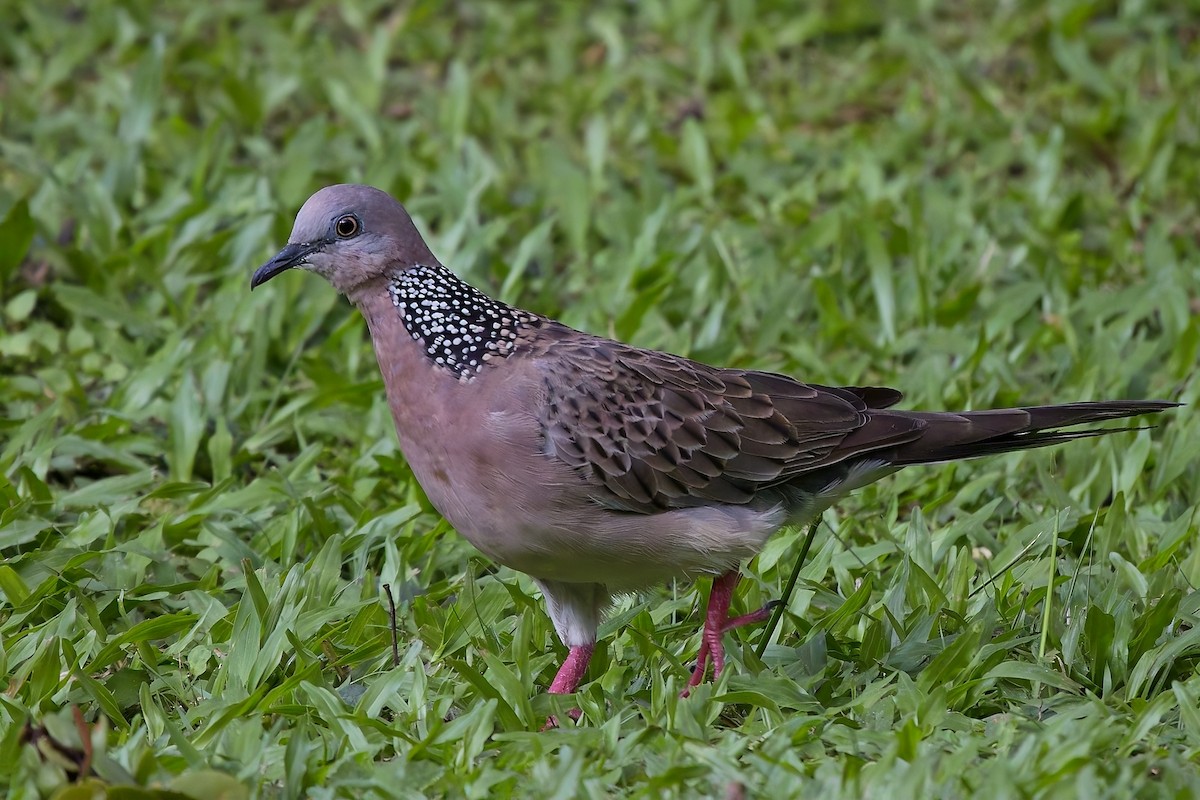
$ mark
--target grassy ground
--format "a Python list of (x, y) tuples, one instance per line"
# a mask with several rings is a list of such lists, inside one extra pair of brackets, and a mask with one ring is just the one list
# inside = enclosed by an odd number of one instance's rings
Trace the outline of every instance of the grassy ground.
[[(879, 5), (826, 2), (791, 11), (768, 4), (664, 0), (572, 11), (537, 2), (66, 3), (7, 0), (0, 35), (0, 781), (11, 797), (103, 797), (102, 782), (213, 797), (623, 796), (1188, 797), (1200, 792), (1200, 491), (1197, 359), (1200, 339), (1200, 19), (1181, 4), (1053, 2)], [(760, 662), (755, 629), (730, 637), (733, 666), (718, 684), (678, 700), (697, 641), (699, 591), (685, 584), (626, 599), (610, 620), (581, 696), (581, 725), (537, 734), (550, 705), (542, 694), (562, 653), (531, 582), (478, 556), (433, 513), (397, 450), (362, 320), (321, 281), (294, 274), (250, 295), (248, 275), (285, 240), (295, 209), (321, 184), (368, 181), (404, 198), (444, 263), (502, 297), (586, 329), (716, 362), (790, 372), (813, 381), (897, 385), (911, 407), (953, 408), (1144, 396), (1188, 402), (1157, 428), (1030, 454), (907, 472), (861, 492), (828, 514), (781, 628)], [(780, 534), (749, 567), (736, 605), (748, 609), (778, 595), (800, 548), (797, 531)], [(397, 596), (397, 666), (381, 584)], [(64, 791), (86, 758), (95, 783)]]

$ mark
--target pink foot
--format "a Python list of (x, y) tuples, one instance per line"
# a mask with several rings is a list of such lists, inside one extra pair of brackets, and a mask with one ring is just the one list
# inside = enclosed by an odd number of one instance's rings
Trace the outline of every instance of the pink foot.
[(738, 571), (731, 571), (714, 579), (708, 601), (700, 648), (698, 653), (695, 667), (686, 687), (681, 693), (681, 697), (687, 697), (692, 689), (703, 681), (706, 675), (708, 662), (712, 661), (714, 680), (719, 677), (724, 667), (725, 659), (722, 637), (726, 632), (745, 625), (765, 621), (769, 617), (774, 604), (770, 604), (756, 611), (733, 618), (728, 616), (734, 590), (741, 576)]
[[(594, 643), (571, 647), (567, 656), (557, 673), (548, 690), (549, 694), (570, 694), (576, 691), (585, 674), (595, 647)], [(553, 715), (548, 718), (542, 730), (553, 728), (558, 726), (557, 718)], [(573, 719), (577, 720), (581, 713), (578, 709), (574, 709), (568, 713)]]

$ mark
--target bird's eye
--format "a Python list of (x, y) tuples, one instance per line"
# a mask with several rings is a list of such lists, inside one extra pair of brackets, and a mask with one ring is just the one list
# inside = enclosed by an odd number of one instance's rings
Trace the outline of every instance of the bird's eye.
[(352, 215), (346, 215), (339, 218), (335, 224), (335, 232), (341, 238), (349, 238), (360, 232), (360, 224), (357, 218)]

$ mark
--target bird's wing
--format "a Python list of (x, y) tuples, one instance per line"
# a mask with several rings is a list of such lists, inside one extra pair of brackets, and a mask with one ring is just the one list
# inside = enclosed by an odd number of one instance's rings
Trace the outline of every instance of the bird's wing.
[(781, 374), (717, 368), (672, 355), (573, 332), (547, 344), (539, 361), (546, 396), (540, 415), (547, 451), (581, 472), (594, 487), (597, 501), (617, 508), (644, 513), (714, 503), (746, 504), (761, 490), (862, 453), (908, 441), (918, 436), (923, 423), (896, 416), (871, 413), (900, 399), (897, 391), (875, 387), (836, 388), (804, 384)]

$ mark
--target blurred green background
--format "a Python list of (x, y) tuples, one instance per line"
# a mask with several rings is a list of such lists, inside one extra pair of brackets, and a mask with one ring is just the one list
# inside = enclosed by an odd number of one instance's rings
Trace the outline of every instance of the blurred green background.
[[(533, 2), (4, 2), (0, 49), (0, 785), (13, 797), (122, 797), (593, 796), (1184, 797), (1200, 793), (1200, 586), (1197, 356), (1200, 341), (1200, 12), (1183, 2), (813, 3), (662, 1), (576, 5)], [(399, 454), (363, 323), (322, 281), (292, 274), (250, 295), (249, 274), (286, 239), (294, 213), (313, 190), (333, 182), (370, 182), (404, 201), (442, 262), (494, 295), (583, 329), (717, 363), (789, 372), (812, 382), (896, 385), (909, 407), (958, 408), (1138, 396), (1188, 402), (1155, 428), (1047, 451), (906, 472), (861, 492), (829, 513), (777, 637), (760, 662), (753, 628), (728, 640), (734, 665), (717, 685), (677, 699), (698, 642), (697, 589), (683, 584), (621, 602), (580, 695), (581, 727), (534, 734), (552, 705), (543, 694), (562, 651), (528, 579), (488, 563), (438, 520)], [(736, 603), (749, 609), (777, 596), (797, 554), (799, 532), (784, 531), (750, 567)], [(398, 597), (396, 665), (383, 583)]]

